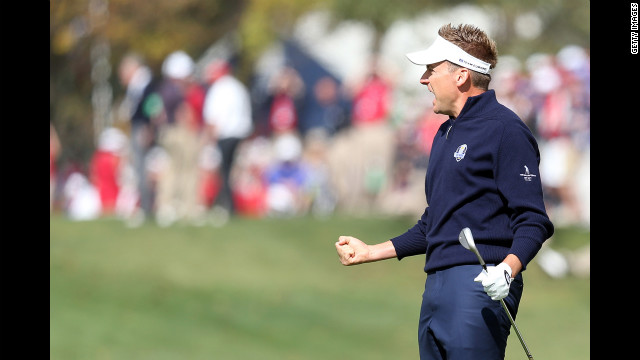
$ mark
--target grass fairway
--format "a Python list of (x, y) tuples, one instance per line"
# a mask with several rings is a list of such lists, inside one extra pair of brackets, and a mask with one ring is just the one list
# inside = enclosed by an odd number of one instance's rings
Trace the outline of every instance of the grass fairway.
[[(417, 322), (425, 276), (422, 271), (424, 257), (417, 257), (346, 267), (339, 264), (333, 244), (339, 235), (352, 235), (370, 243), (384, 241), (404, 231), (414, 223), (414, 219), (355, 219), (351, 218), (267, 220), (234, 219), (222, 228), (182, 226), (161, 228), (151, 223), (129, 230), (120, 221), (108, 219), (86, 222), (72, 222), (55, 214), (50, 220), (50, 358), (55, 360), (94, 359), (209, 359), (279, 359), (323, 360), (330, 359), (418, 359)], [(525, 290), (517, 320), (518, 326), (534, 357), (540, 359), (589, 359), (590, 315), (589, 279), (566, 278), (559, 280), (549, 279), (534, 263), (525, 273)], [(559, 233), (554, 243), (571, 247), (589, 241), (589, 234), (570, 229)], [(526, 359), (525, 354), (513, 330), (507, 348), (507, 359)]]

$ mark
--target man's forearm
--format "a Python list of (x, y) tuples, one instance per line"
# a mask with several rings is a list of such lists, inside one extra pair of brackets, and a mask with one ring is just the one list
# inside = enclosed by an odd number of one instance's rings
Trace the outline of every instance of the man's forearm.
[(393, 258), (397, 256), (395, 248), (392, 242), (390, 240), (385, 242), (373, 245), (370, 245), (370, 261), (368, 262), (373, 262)]
[(515, 277), (522, 269), (522, 264), (518, 257), (516, 255), (510, 254), (502, 261), (508, 264), (512, 270), (512, 274), (511, 277)]

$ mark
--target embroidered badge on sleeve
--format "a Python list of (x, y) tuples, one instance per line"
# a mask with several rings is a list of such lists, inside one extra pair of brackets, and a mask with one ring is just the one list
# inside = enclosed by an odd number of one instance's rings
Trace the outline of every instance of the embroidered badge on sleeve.
[(525, 172), (524, 174), (520, 174), (524, 179), (526, 181), (531, 181), (533, 177), (537, 177), (536, 176), (535, 174), (531, 174), (528, 167), (525, 165), (524, 164)]

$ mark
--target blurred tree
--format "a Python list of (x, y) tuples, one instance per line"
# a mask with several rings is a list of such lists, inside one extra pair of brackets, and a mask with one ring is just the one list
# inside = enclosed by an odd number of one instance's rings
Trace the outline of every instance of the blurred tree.
[(309, 11), (316, 9), (327, 9), (328, 0), (250, 0), (245, 12), (240, 23), (240, 27), (239, 31), (243, 42), (241, 47), (244, 59), (245, 60), (241, 69), (241, 77), (248, 78), (253, 68), (253, 65), (260, 55), (280, 37), (285, 37), (290, 35), (298, 18)]
[[(230, 30), (237, 28), (247, 1), (203, 0), (166, 0), (144, 1), (112, 0), (50, 1), (50, 119), (59, 131), (59, 135), (65, 146), (60, 161), (86, 163), (93, 151), (92, 92), (92, 47), (98, 42), (107, 42), (110, 58), (112, 87), (116, 93), (115, 99), (123, 92), (114, 71), (125, 51), (135, 50), (144, 56), (154, 72), (158, 74), (163, 60), (172, 50), (183, 49), (196, 59), (213, 43)], [(103, 14), (100, 19), (95, 18), (96, 13)], [(104, 7), (98, 11), (94, 7)]]
[(447, 4), (450, 6), (461, 1), (446, 1), (442, 0), (428, 1), (404, 0), (396, 0), (392, 2), (387, 0), (372, 0), (364, 1), (342, 0), (328, 0), (331, 7), (331, 11), (334, 15), (334, 22), (338, 23), (344, 20), (354, 20), (363, 22), (372, 26), (375, 32), (373, 48), (374, 53), (379, 51), (380, 43), (382, 37), (388, 28), (396, 21), (403, 18), (410, 18), (414, 16), (418, 13), (427, 9), (433, 10), (441, 8)]
[(494, 38), (499, 43), (500, 53), (516, 56), (523, 60), (534, 52), (556, 53), (562, 47), (569, 44), (575, 44), (586, 48), (590, 48), (590, 0), (532, 0), (525, 2), (516, 2), (509, 0), (479, 0), (475, 3), (499, 11), (503, 18), (501, 31)]
[(92, 146), (91, 107), (91, 93), (89, 43), (83, 40), (89, 35), (87, 16), (87, 3), (74, 1), (50, 1), (50, 120), (56, 128), (63, 146), (63, 151), (59, 159), (62, 164), (69, 161), (78, 162), (89, 159), (89, 152)]
[[(378, 49), (381, 37), (384, 33), (396, 20), (410, 18), (423, 14), (427, 11), (434, 11), (463, 4), (470, 4), (484, 7), (497, 12), (504, 18), (502, 31), (494, 36), (500, 47), (501, 53), (507, 53), (524, 58), (531, 54), (533, 48), (535, 51), (555, 53), (563, 46), (572, 43), (588, 48), (590, 35), (590, 0), (531, 0), (526, 2), (507, 0), (431, 0), (427, 1), (405, 0), (397, 0), (393, 2), (382, 0), (357, 1), (349, 0), (328, 0), (329, 5), (336, 22), (349, 19), (369, 23), (376, 32), (374, 51)], [(516, 24), (523, 19), (523, 15), (529, 15), (529, 18), (538, 18), (540, 27), (540, 33), (529, 38), (520, 36), (520, 32), (515, 30)], [(527, 24), (518, 24), (526, 30)], [(531, 27), (530, 32), (535, 31)]]
[(145, 55), (153, 70), (158, 70), (165, 57), (174, 50), (182, 49), (196, 59), (213, 43), (229, 31), (237, 28), (247, 4), (246, 0), (233, 1), (215, 0), (164, 0), (144, 1), (110, 0), (110, 19), (107, 33), (114, 49), (114, 54), (121, 55), (124, 51), (133, 49)]

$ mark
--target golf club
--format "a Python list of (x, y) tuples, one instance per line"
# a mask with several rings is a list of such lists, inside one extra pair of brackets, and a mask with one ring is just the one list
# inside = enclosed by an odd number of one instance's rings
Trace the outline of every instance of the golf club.
[[(478, 250), (476, 247), (471, 231), (467, 226), (459, 233), (459, 241), (464, 248), (473, 252), (477, 257), (484, 270), (487, 271), (487, 267)], [(503, 299), (499, 299), (503, 308), (507, 314), (510, 321), (517, 335), (528, 358), (533, 360), (533, 356), (532, 356), (521, 335)]]

